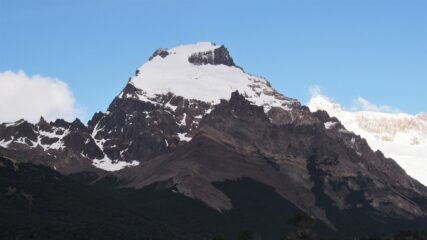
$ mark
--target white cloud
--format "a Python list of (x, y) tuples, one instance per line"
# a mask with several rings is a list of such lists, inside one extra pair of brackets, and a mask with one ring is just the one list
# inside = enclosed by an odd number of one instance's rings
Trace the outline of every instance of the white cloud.
[(11, 122), (23, 118), (34, 123), (42, 116), (49, 120), (53, 120), (57, 118), (62, 118), (70, 121), (76, 117), (82, 117), (83, 111), (76, 107), (75, 100), (71, 91), (66, 83), (55, 78), (40, 76), (41, 75), (28, 76), (22, 71), (15, 72), (11, 71), (0, 72), (0, 122)]
[(309, 91), (312, 97), (321, 96), (322, 94), (322, 90), (320, 86), (316, 85), (313, 85), (309, 87)]
[[(352, 112), (365, 111), (373, 112), (392, 113), (402, 113), (399, 109), (392, 107), (388, 105), (378, 105), (370, 102), (366, 99), (360, 96), (353, 100), (353, 102), (349, 109), (345, 108), (341, 109), (343, 110), (347, 110)], [(322, 89), (319, 85), (314, 85), (309, 87), (309, 91), (311, 96), (311, 98), (308, 105), (315, 100), (318, 101), (319, 99), (323, 99), (325, 104), (326, 103), (329, 105), (334, 105), (338, 106), (342, 108), (336, 101), (327, 96), (322, 93)]]
[(401, 111), (400, 110), (387, 105), (377, 105), (370, 102), (364, 98), (359, 96), (358, 98), (353, 101), (352, 111), (366, 111), (379, 112), (394, 113), (398, 113)]

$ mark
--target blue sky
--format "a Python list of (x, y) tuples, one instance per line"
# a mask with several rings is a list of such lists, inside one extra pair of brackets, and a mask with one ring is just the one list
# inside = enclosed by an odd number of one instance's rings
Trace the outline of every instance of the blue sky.
[(306, 103), (310, 99), (309, 87), (315, 85), (320, 86), (324, 93), (348, 108), (358, 96), (380, 105), (386, 104), (406, 112), (415, 113), (427, 110), (427, 0), (299, 0), (261, 1), (219, 0), (215, 1), (177, 0), (62, 0), (0, 0), (0, 72), (8, 70), (22, 70), (29, 75), (37, 74), (58, 78), (67, 83), (75, 96), (78, 105), (86, 110), (86, 120), (96, 111), (103, 111), (124, 86), (137, 67), (145, 62), (155, 49), (162, 47), (173, 47), (181, 44), (208, 41), (226, 45), (236, 62), (248, 72), (267, 77), (275, 88), (286, 95)]

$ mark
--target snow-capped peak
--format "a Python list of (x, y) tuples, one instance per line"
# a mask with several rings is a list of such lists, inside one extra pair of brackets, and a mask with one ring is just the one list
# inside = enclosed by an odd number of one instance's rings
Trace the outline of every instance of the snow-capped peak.
[(381, 150), (386, 156), (394, 159), (410, 175), (427, 186), (427, 156), (427, 113), (421, 113), (416, 115), (412, 115), (404, 113), (389, 113), (369, 111), (346, 111), (341, 106), (325, 96), (319, 94), (312, 97), (308, 105), (311, 111), (323, 110), (328, 112), (332, 116), (338, 118), (347, 129), (365, 138), (373, 150)]
[(172, 54), (185, 59), (182, 60), (188, 60), (188, 58), (192, 55), (196, 53), (213, 51), (214, 50), (222, 46), (220, 45), (216, 45), (215, 43), (209, 42), (199, 42), (195, 44), (181, 45), (177, 47), (170, 49), (159, 49), (166, 51), (170, 54)]
[[(128, 83), (140, 90), (137, 97), (141, 100), (151, 102), (159, 95), (163, 95), (169, 93), (188, 99), (194, 99), (213, 104), (219, 103), (221, 99), (229, 99), (232, 92), (237, 90), (250, 101), (257, 105), (262, 106), (267, 111), (273, 107), (281, 107), (285, 109), (289, 109), (291, 104), (296, 101), (285, 97), (274, 90), (266, 79), (248, 74), (235, 65), (227, 50), (224, 46), (218, 45), (208, 42), (202, 42), (194, 44), (180, 46), (170, 49), (161, 49), (157, 50), (147, 63), (138, 68), (136, 76), (132, 77)], [(122, 92), (119, 97), (135, 98), (135, 95), (127, 94)]]
[(338, 114), (342, 112), (342, 108), (341, 105), (330, 100), (328, 97), (320, 95), (316, 95), (312, 97), (308, 105), (311, 111), (315, 111), (320, 110), (326, 111), (331, 114), (331, 113)]

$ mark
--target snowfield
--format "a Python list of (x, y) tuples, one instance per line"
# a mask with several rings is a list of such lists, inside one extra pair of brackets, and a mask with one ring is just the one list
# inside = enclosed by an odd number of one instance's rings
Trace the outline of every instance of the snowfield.
[[(233, 66), (205, 64), (207, 65), (195, 65), (189, 62), (189, 57), (196, 53), (213, 51), (222, 46), (207, 42), (200, 42), (200, 43), (189, 45), (183, 45), (166, 51), (170, 54), (165, 57), (157, 56), (141, 66), (138, 70), (138, 74), (130, 79), (130, 83), (144, 93), (138, 97), (143, 101), (151, 101), (158, 95), (165, 94), (169, 92), (187, 99), (195, 99), (213, 104), (218, 104), (221, 99), (229, 100), (232, 92), (237, 90), (242, 94), (250, 101), (259, 106), (263, 106), (266, 112), (274, 106), (283, 108), (289, 111), (290, 105), (294, 100), (287, 99), (277, 92), (271, 87), (266, 79), (245, 73), (241, 68)], [(121, 94), (120, 97), (128, 97)]]
[(327, 111), (330, 115), (338, 118), (347, 129), (365, 138), (372, 149), (382, 151), (386, 157), (392, 158), (411, 176), (427, 186), (427, 113), (422, 113), (413, 115), (402, 113), (387, 113), (367, 111), (362, 111), (356, 112), (346, 111), (338, 104), (332, 101), (327, 96), (317, 95), (312, 98), (308, 105), (311, 111), (323, 110)]

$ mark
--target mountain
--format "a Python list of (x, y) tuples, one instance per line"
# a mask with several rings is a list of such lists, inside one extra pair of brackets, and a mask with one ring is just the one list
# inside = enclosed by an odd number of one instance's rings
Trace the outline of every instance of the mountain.
[(129, 208), (134, 209), (137, 218), (148, 218), (167, 227), (174, 234), (190, 239), (208, 239), (219, 233), (233, 238), (242, 230), (252, 230), (266, 239), (278, 239), (295, 230), (287, 221), (295, 215), (305, 215), (314, 222), (313, 231), (325, 236), (335, 236), (343, 239), (372, 234), (388, 233), (401, 230), (421, 230), (427, 224), (427, 188), (409, 176), (393, 159), (387, 158), (379, 151), (373, 151), (364, 139), (350, 131), (336, 118), (323, 111), (312, 112), (296, 100), (284, 96), (272, 88), (267, 80), (247, 73), (236, 65), (225, 46), (204, 42), (170, 49), (158, 49), (136, 72), (105, 112), (97, 112), (86, 126), (77, 119), (71, 123), (61, 120), (47, 123), (43, 118), (36, 125), (23, 120), (0, 124), (0, 154), (19, 163), (44, 165), (89, 188), (107, 198), (121, 199)]
[(339, 104), (335, 103), (325, 96), (317, 95), (312, 98), (307, 106), (313, 111), (322, 110), (326, 111), (332, 116), (337, 117), (345, 127), (350, 130), (366, 139), (371, 147), (375, 150), (381, 150), (388, 157), (392, 158), (411, 176), (427, 186), (427, 128), (427, 113), (420, 113), (416, 115), (412, 115), (403, 113), (388, 113), (368, 111), (353, 112), (344, 110)]

